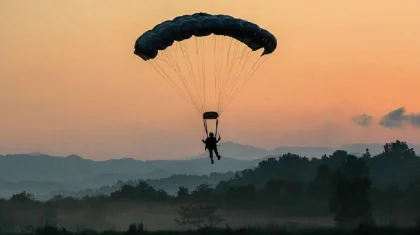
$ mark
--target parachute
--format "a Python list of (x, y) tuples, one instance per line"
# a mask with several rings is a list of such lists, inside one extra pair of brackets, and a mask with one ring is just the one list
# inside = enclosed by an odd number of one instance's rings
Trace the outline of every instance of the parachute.
[[(265, 55), (271, 54), (276, 48), (277, 40), (271, 33), (254, 23), (227, 15), (214, 15), (200, 12), (195, 14), (178, 16), (171, 20), (165, 21), (157, 25), (152, 29), (145, 32), (136, 40), (133, 53), (150, 64), (178, 93), (184, 100), (192, 105), (202, 117), (205, 131), (208, 137), (207, 120), (216, 120), (216, 137), (218, 131), (219, 117), (266, 59)], [(252, 53), (263, 48), (262, 54)]]

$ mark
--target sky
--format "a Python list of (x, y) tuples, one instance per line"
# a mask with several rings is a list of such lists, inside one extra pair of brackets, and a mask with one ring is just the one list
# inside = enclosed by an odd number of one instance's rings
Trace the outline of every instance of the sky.
[[(410, 124), (388, 129), (379, 123), (382, 116), (403, 107), (407, 113), (420, 113), (420, 27), (420, 2), (416, 0), (318, 0), (264, 0), (256, 1), (228, 0), (198, 1), (194, 0), (114, 1), (104, 0), (44, 1), (0, 0), (0, 153), (41, 152), (56, 155), (78, 154), (83, 157), (97, 160), (113, 158), (130, 157), (138, 159), (170, 159), (195, 155), (203, 151), (201, 140), (203, 136), (202, 121), (192, 106), (184, 101), (176, 92), (150, 65), (133, 54), (134, 43), (141, 34), (161, 22), (179, 15), (201, 12), (230, 15), (256, 23), (276, 36), (278, 43), (277, 49), (269, 57), (220, 118), (220, 133), (224, 141), (232, 141), (267, 148), (282, 146), (338, 146), (342, 144), (368, 142), (380, 143), (400, 139), (413, 143), (420, 143), (419, 130)], [(352, 118), (363, 113), (374, 119), (367, 125), (356, 125)]]

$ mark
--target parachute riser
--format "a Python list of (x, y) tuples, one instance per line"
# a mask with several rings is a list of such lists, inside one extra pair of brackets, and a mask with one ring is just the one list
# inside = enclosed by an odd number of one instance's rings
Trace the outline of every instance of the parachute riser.
[[(206, 137), (210, 137), (209, 136), (208, 130), (207, 119), (203, 119), (203, 123), (205, 132), (206, 133)], [(215, 134), (214, 132), (216, 138), (218, 134), (218, 124), (219, 120), (218, 118), (214, 120), (216, 120)]]
[(217, 138), (218, 130), (219, 114), (217, 112), (211, 111), (209, 112), (207, 112), (203, 113), (203, 123), (207, 138), (208, 137), (209, 137), (208, 129), (207, 120), (216, 120), (215, 134), (215, 138), (216, 136)]

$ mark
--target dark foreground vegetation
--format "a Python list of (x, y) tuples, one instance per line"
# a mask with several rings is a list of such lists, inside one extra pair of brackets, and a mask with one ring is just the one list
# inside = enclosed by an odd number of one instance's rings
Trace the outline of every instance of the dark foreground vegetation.
[[(139, 181), (133, 185), (127, 184), (110, 194), (77, 198), (57, 196), (50, 200), (43, 202), (35, 199), (32, 195), (25, 192), (14, 195), (8, 199), (0, 199), (0, 233), (25, 231), (34, 232), (37, 227), (48, 225), (44, 230), (38, 230), (40, 235), (42, 231), (57, 234), (54, 227), (62, 227), (74, 232), (89, 229), (99, 231), (109, 230), (108, 234), (121, 234), (112, 230), (122, 230), (133, 224), (125, 234), (136, 234), (140, 231), (149, 230), (204, 229), (201, 234), (227, 233), (232, 234), (264, 234), (264, 229), (238, 229), (244, 226), (257, 226), (274, 225), (278, 234), (290, 234), (292, 230), (299, 234), (352, 234), (356, 231), (366, 234), (420, 234), (413, 228), (420, 225), (420, 158), (404, 141), (384, 144), (384, 152), (376, 156), (370, 156), (368, 149), (362, 157), (357, 157), (340, 150), (331, 155), (311, 159), (293, 154), (286, 154), (278, 158), (270, 158), (262, 162), (254, 169), (249, 169), (239, 172), (231, 179), (221, 182), (214, 187), (203, 184), (191, 191), (180, 185), (177, 195), (173, 196), (162, 190), (156, 190), (144, 181)], [(279, 230), (283, 225), (288, 227), (283, 233)], [(314, 229), (321, 226), (330, 228)], [(405, 227), (398, 229), (392, 226)], [(227, 225), (232, 229), (224, 229)]]
[(46, 235), (65, 235), (69, 234), (92, 235), (98, 234), (105, 235), (130, 235), (145, 234), (156, 235), (177, 234), (181, 235), (186, 234), (201, 234), (205, 235), (218, 234), (235, 235), (233, 234), (244, 235), (263, 235), (267, 234), (274, 235), (334, 235), (410, 235), (416, 235), (420, 234), (420, 228), (415, 227), (411, 228), (400, 228), (388, 226), (386, 227), (382, 227), (362, 225), (354, 229), (326, 228), (292, 229), (283, 227), (271, 227), (267, 228), (251, 227), (246, 227), (237, 229), (223, 228), (225, 229), (209, 228), (211, 227), (194, 230), (184, 231), (148, 231), (133, 224), (125, 231), (108, 230), (102, 231), (85, 230), (72, 232), (68, 231), (64, 228), (60, 228), (49, 226), (38, 228), (31, 231), (27, 231), (18, 233), (6, 233), (3, 235), (27, 235), (34, 234), (41, 235), (45, 234)]

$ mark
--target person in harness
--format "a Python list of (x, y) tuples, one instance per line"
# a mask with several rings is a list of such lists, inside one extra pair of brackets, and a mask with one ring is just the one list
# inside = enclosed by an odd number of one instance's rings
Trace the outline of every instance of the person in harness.
[(202, 139), (202, 141), (205, 145), (205, 150), (209, 149), (209, 156), (211, 160), (211, 164), (214, 164), (213, 155), (213, 150), (216, 155), (219, 161), (221, 158), (221, 157), (218, 152), (217, 145), (217, 144), (221, 139), (220, 134), (217, 140), (213, 132), (210, 132), (209, 135), (210, 136), (205, 139), (207, 140)]

